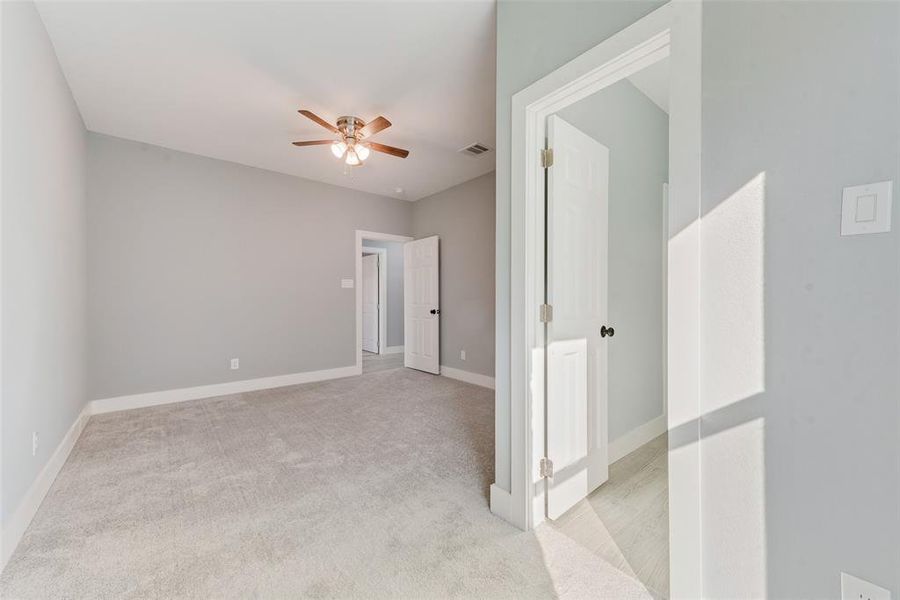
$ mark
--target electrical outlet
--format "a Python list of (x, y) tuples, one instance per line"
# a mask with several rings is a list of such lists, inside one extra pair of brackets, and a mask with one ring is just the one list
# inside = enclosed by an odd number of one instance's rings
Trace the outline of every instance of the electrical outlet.
[(841, 575), (841, 596), (842, 600), (891, 600), (891, 592), (874, 584), (842, 572)]
[(460, 353), (460, 359), (464, 361), (466, 360), (466, 352), (465, 350), (461, 350)]
[(33, 432), (32, 437), (32, 456), (36, 456), (38, 449), (39, 445), (39, 441), (38, 432)]
[(239, 358), (232, 358), (230, 362), (230, 369), (233, 370), (238, 370), (239, 368)]

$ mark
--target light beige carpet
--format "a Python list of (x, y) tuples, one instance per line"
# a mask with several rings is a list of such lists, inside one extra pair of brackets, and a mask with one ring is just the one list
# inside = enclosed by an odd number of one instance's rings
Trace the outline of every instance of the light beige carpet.
[(0, 580), (2, 598), (551, 598), (649, 598), (641, 585), (557, 530), (544, 526), (529, 534), (519, 531), (488, 512), (487, 489), (493, 478), (493, 395), (490, 390), (406, 369), (393, 369), (340, 380), (216, 398), (92, 417)]

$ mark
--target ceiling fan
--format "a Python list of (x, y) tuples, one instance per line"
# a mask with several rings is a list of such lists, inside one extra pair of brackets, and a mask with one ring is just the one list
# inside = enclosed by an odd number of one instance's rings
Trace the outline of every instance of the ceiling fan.
[(340, 136), (340, 140), (324, 140), (302, 141), (292, 142), (296, 146), (331, 145), (331, 150), (335, 157), (344, 159), (346, 164), (352, 166), (360, 166), (368, 157), (371, 150), (406, 159), (410, 152), (406, 150), (370, 141), (367, 138), (391, 126), (390, 122), (381, 115), (368, 123), (354, 116), (345, 116), (338, 118), (335, 126), (307, 110), (298, 110), (299, 113), (332, 132)]

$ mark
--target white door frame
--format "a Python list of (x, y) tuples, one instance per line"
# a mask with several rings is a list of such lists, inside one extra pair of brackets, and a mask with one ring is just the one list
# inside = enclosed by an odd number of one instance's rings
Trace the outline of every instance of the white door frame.
[(511, 490), (491, 486), (491, 510), (522, 529), (530, 529), (543, 518), (543, 506), (536, 506), (532, 476), (535, 438), (533, 409), (544, 409), (539, 369), (532, 369), (533, 352), (543, 346), (539, 317), (543, 280), (543, 176), (539, 151), (544, 145), (547, 117), (667, 56), (671, 57), (669, 132), (668, 318), (667, 389), (669, 443), (670, 585), (672, 598), (702, 598), (701, 555), (699, 417), (699, 254), (701, 111), (701, 2), (673, 0), (512, 96), (511, 166), (510, 435)]
[(355, 255), (355, 305), (356, 339), (355, 345), (356, 361), (356, 369), (358, 374), (362, 374), (362, 291), (361, 287), (363, 240), (394, 242), (404, 242), (413, 241), (413, 237), (401, 235), (376, 232), (364, 230), (356, 230), (354, 251)]
[(387, 297), (387, 249), (383, 248), (362, 246), (362, 253), (379, 254), (378, 265), (378, 281), (379, 285), (378, 300), (378, 323), (379, 327), (378, 338), (378, 354), (385, 354), (387, 336), (386, 331)]

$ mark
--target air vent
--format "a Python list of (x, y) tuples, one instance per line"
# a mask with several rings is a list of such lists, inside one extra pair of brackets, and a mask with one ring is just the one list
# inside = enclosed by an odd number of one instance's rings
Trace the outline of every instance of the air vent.
[(489, 152), (493, 149), (485, 144), (479, 143), (474, 143), (459, 150), (460, 153), (475, 157)]

